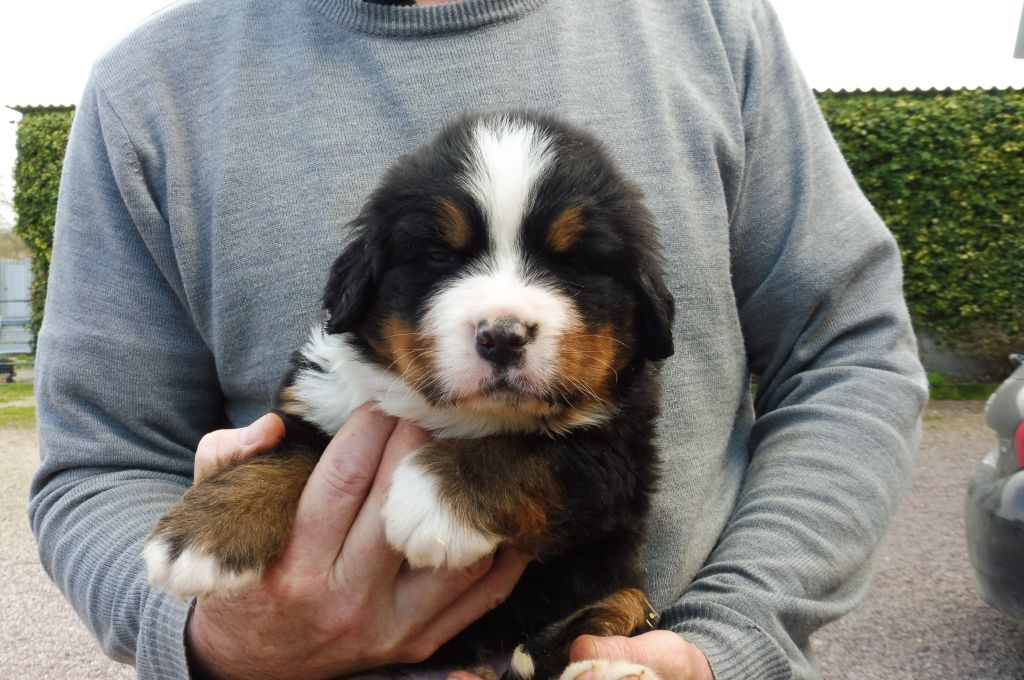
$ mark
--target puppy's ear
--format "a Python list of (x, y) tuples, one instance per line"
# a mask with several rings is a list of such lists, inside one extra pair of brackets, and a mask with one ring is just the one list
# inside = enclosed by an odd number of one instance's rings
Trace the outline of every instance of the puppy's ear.
[(626, 185), (627, 194), (617, 204), (629, 207), (628, 212), (618, 214), (621, 234), (627, 234), (627, 250), (633, 273), (632, 287), (637, 298), (637, 306), (634, 320), (640, 352), (647, 360), (658, 361), (670, 357), (674, 352), (672, 333), (675, 311), (674, 297), (665, 283), (665, 261), (658, 245), (656, 224), (653, 216), (646, 207), (642, 190), (632, 185)]
[(364, 229), (357, 225), (355, 236), (332, 265), (323, 296), (323, 305), (328, 314), (326, 329), (328, 333), (334, 334), (352, 331), (369, 310), (379, 274), (379, 259), (368, 252), (370, 248)]
[(639, 298), (636, 319), (636, 326), (641, 352), (648, 359), (654, 361), (665, 359), (672, 355), (674, 351), (672, 332), (675, 308), (674, 299), (664, 282), (660, 271), (656, 268), (648, 271), (640, 270), (637, 279)]

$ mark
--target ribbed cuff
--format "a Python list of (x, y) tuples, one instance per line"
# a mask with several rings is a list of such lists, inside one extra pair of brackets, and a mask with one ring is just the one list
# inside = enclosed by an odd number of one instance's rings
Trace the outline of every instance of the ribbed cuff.
[(376, 35), (400, 37), (411, 37), (464, 31), (503, 22), (516, 20), (544, 4), (548, 0), (463, 0), (428, 6), (391, 6), (356, 0), (309, 0), (314, 7), (328, 19), (352, 30)]
[(137, 679), (142, 680), (189, 680), (190, 676), (185, 647), (185, 630), (191, 607), (190, 603), (173, 596), (161, 590), (154, 590), (150, 594), (141, 620), (136, 655)]
[(700, 648), (709, 661), (716, 680), (786, 680), (792, 677), (791, 664), (778, 642), (753, 622), (737, 612), (724, 606), (714, 603), (690, 602), (667, 610), (661, 618), (661, 626), (672, 630)]

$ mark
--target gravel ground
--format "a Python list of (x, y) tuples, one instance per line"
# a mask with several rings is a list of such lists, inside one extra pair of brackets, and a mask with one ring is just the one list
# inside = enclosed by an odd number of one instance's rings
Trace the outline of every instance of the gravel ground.
[(983, 402), (935, 402), (925, 416), (925, 435), (912, 489), (895, 517), (880, 559), (874, 585), (866, 601), (850, 615), (820, 631), (813, 639), (827, 680), (875, 680), (961, 678), (992, 680), (1019, 680), (1024, 677), (1024, 627), (998, 615), (975, 596), (964, 534), (964, 508), (966, 485), (984, 454), (994, 445), (982, 415)]
[[(880, 559), (876, 582), (867, 600), (855, 613), (817, 633), (815, 642), (826, 680), (879, 680), (973, 678), (988, 680), (1018, 680), (1024, 677), (1024, 627), (993, 613), (974, 595), (963, 532), (963, 506), (966, 483), (991, 441), (981, 414), (982, 402), (940, 402), (931, 406), (925, 421), (925, 436), (913, 490), (901, 506)], [(94, 641), (39, 566), (24, 509), (29, 480), (37, 459), (35, 434), (25, 430), (0, 430), (0, 449), (10, 473), (0, 479), (0, 536), (5, 549), (0, 560), (4, 577), (0, 583), (0, 673), (3, 677), (51, 679), (132, 678), (131, 669), (105, 659)]]
[(71, 608), (45, 574), (38, 560), (35, 543), (30, 531), (25, 507), (30, 479), (38, 459), (35, 433), (28, 430), (0, 429), (0, 454), (4, 462), (5, 474), (0, 477), (0, 543), (3, 547), (0, 565), (0, 677), (55, 680), (116, 679), (135, 677), (131, 668), (108, 660)]

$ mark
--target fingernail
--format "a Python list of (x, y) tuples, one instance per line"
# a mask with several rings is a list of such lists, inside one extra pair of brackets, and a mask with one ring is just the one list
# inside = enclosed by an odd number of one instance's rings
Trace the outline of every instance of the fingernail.
[(250, 446), (258, 443), (261, 439), (266, 422), (267, 415), (264, 415), (242, 430), (240, 437), (240, 442), (245, 446)]

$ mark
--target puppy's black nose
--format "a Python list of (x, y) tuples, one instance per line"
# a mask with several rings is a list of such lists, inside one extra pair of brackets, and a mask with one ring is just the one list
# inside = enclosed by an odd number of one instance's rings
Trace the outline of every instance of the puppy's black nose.
[(529, 325), (514, 317), (507, 316), (498, 318), (493, 323), (485, 320), (478, 323), (475, 337), (477, 353), (483, 358), (500, 366), (507, 366), (519, 362), (525, 352), (525, 346), (535, 338), (537, 328), (536, 324)]

